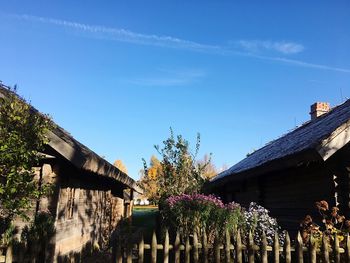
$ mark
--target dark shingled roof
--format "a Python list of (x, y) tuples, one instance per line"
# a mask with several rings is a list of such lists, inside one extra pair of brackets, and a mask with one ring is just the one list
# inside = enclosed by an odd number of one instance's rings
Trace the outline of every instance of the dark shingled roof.
[[(131, 188), (140, 193), (144, 192), (143, 191), (134, 180), (104, 159), (98, 155), (93, 151), (75, 139), (69, 133), (59, 126), (56, 123), (54, 129), (48, 133), (49, 143), (48, 145), (54, 150), (61, 155), (79, 169), (95, 173), (99, 175), (112, 178), (120, 182), (127, 187)], [(11, 92), (8, 87), (0, 83), (0, 96), (6, 96), (7, 92)], [(34, 107), (32, 107), (32, 110), (39, 113)]]
[(312, 151), (316, 153), (320, 159), (326, 160), (339, 149), (347, 143), (349, 142), (350, 136), (349, 128), (350, 124), (350, 100), (347, 101), (331, 110), (327, 113), (317, 118), (306, 123), (285, 135), (269, 143), (265, 146), (253, 153), (227, 170), (217, 175), (211, 182), (215, 183), (226, 177), (235, 175), (270, 164), (274, 163), (279, 160), (295, 156), (308, 151)]
[(48, 135), (50, 141), (49, 146), (55, 150), (79, 169), (80, 169), (95, 173), (99, 175), (113, 178), (126, 186), (131, 188), (140, 193), (144, 192), (133, 179), (113, 165), (108, 162), (86, 146), (82, 144), (71, 136), (69, 133), (62, 128), (56, 125), (56, 126)]

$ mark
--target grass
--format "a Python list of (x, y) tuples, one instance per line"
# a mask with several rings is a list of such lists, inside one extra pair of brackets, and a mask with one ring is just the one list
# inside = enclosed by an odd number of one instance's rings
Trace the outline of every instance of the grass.
[(154, 205), (140, 206), (135, 205), (133, 208), (133, 211), (145, 210), (149, 211), (147, 210), (158, 210), (158, 206)]
[[(132, 225), (140, 230), (143, 234), (145, 243), (149, 244), (151, 243), (153, 231), (157, 232), (159, 225), (157, 225), (157, 218), (159, 215), (159, 211), (157, 206), (150, 205), (148, 206), (134, 206), (133, 210), (132, 221)], [(145, 261), (146, 263), (150, 263), (151, 261), (151, 257), (150, 250), (146, 250), (145, 253)], [(157, 261), (162, 262), (163, 258), (163, 255), (161, 251), (158, 251), (157, 260)], [(159, 240), (158, 238), (158, 242), (159, 244)]]
[(138, 229), (141, 230), (144, 236), (145, 241), (149, 242), (150, 241), (152, 236), (153, 230), (156, 230), (157, 226), (158, 207), (156, 206), (135, 206), (133, 210), (132, 221), (132, 225)]

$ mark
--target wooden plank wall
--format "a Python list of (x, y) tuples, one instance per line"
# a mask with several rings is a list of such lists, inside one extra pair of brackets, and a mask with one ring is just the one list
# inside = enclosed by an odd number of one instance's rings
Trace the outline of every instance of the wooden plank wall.
[[(124, 203), (123, 199), (113, 196), (108, 188), (99, 186), (97, 181), (93, 178), (91, 180), (86, 177), (85, 179), (80, 175), (76, 177), (72, 175), (65, 175), (63, 180), (61, 180), (58, 202), (56, 221), (55, 252), (55, 257), (82, 251), (86, 245), (93, 246), (100, 246), (102, 242), (108, 238), (111, 232), (123, 215), (124, 211)], [(68, 200), (73, 188), (74, 190), (73, 202), (74, 206), (72, 215), (69, 214), (69, 205), (72, 201)]]
[[(104, 241), (109, 238), (110, 234), (117, 224), (124, 213), (124, 200), (113, 195), (107, 181), (105, 182), (91, 173), (84, 173), (67, 164), (61, 160), (56, 159), (49, 163), (45, 163), (40, 167), (35, 168), (37, 180), (41, 177), (44, 183), (51, 183), (53, 187), (53, 192), (50, 196), (42, 198), (39, 203), (33, 202), (32, 208), (27, 214), (30, 218), (34, 218), (36, 210), (41, 211), (45, 211), (49, 210), (55, 218), (55, 229), (56, 233), (50, 244), (50, 248), (47, 252), (48, 261), (55, 261), (57, 258), (70, 259), (72, 254), (75, 256), (88, 247), (98, 246)], [(19, 218), (16, 223), (19, 230), (18, 237), (20, 237), (21, 229), (30, 223)], [(69, 193), (75, 192), (72, 199), (72, 216), (68, 216), (68, 201)]]

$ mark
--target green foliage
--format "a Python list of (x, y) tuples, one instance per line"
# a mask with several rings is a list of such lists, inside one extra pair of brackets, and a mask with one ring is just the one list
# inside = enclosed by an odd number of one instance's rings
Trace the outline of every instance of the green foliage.
[[(160, 169), (157, 170), (158, 174), (156, 178), (157, 194), (158, 198), (163, 201), (168, 197), (173, 195), (199, 193), (205, 181), (204, 176), (205, 168), (210, 162), (210, 157), (205, 163), (196, 161), (196, 159), (200, 146), (200, 135), (198, 134), (194, 153), (190, 152), (189, 143), (180, 135), (174, 136), (173, 130), (170, 128), (170, 137), (163, 142), (163, 146), (162, 148), (158, 145), (154, 146), (161, 156), (160, 165)], [(151, 172), (152, 164), (149, 168), (144, 160), (144, 170), (145, 178), (151, 179)]]
[(0, 245), (4, 245), (6, 246), (11, 245), (17, 242), (18, 240), (17, 241), (14, 237), (17, 232), (17, 231), (16, 227), (12, 224), (8, 224), (6, 229), (4, 230), (2, 235), (0, 239)]
[(46, 116), (40, 114), (32, 109), (29, 104), (15, 94), (13, 90), (9, 89), (4, 91), (5, 95), (0, 93), (0, 218), (1, 222), (5, 222), (10, 223), (13, 217), (20, 216), (27, 219), (26, 212), (32, 205), (32, 201), (39, 198), (49, 190), (44, 186), (40, 187), (38, 182), (34, 178), (35, 174), (33, 168), (39, 164), (40, 157), (40, 153), (48, 142), (47, 132), (52, 126), (50, 119)]

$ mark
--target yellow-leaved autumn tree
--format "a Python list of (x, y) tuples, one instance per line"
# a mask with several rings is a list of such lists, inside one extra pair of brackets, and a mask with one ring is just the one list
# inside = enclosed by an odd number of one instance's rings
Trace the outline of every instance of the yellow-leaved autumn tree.
[(143, 187), (144, 191), (144, 195), (147, 199), (153, 203), (158, 201), (157, 200), (159, 199), (158, 183), (159, 176), (161, 176), (161, 172), (162, 166), (160, 161), (154, 156), (152, 156), (150, 160), (150, 164), (146, 174), (143, 169), (142, 171), (141, 169), (141, 178), (139, 182), (142, 187)]
[(198, 164), (202, 166), (203, 168), (202, 175), (205, 179), (209, 180), (218, 174), (218, 170), (217, 170), (215, 165), (211, 162), (211, 155), (205, 154), (202, 160), (198, 161)]
[(114, 166), (118, 168), (118, 169), (126, 174), (128, 173), (128, 171), (125, 165), (122, 161), (118, 159), (119, 160), (116, 160), (113, 164)]

